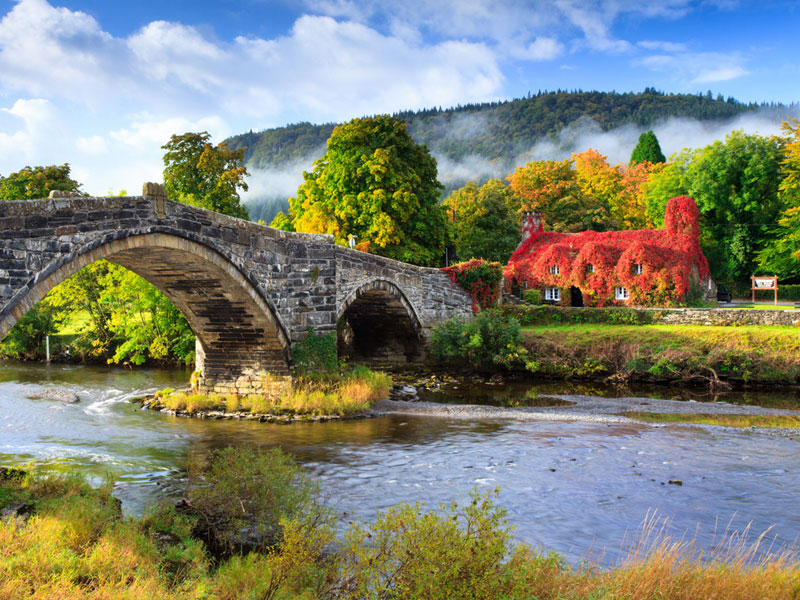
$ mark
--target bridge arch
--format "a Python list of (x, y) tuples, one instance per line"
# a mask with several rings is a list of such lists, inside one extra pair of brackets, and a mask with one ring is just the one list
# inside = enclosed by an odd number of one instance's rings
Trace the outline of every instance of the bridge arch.
[(339, 307), (337, 313), (338, 346), (340, 355), (367, 362), (399, 363), (420, 361), (424, 358), (425, 330), (415, 308), (401, 288), (393, 282), (383, 278), (375, 277), (359, 283), (346, 297)]
[(196, 336), (198, 387), (201, 391), (235, 392), (240, 393), (268, 392), (270, 387), (290, 374), (290, 341), (285, 328), (270, 301), (234, 263), (206, 244), (173, 234), (154, 232), (131, 232), (129, 236), (86, 244), (83, 248), (69, 255), (63, 255), (43, 267), (12, 301), (13, 305), (0, 325), (0, 337), (4, 336), (18, 319), (54, 287), (81, 269), (100, 259), (105, 259), (130, 269), (151, 283), (166, 295), (184, 315)]

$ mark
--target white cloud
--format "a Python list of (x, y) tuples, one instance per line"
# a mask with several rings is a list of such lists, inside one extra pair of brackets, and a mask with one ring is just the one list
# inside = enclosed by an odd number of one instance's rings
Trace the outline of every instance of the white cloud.
[(687, 44), (664, 41), (652, 40), (645, 40), (637, 42), (637, 46), (649, 50), (664, 52), (682, 52), (688, 49), (686, 45)]
[(654, 71), (667, 74), (674, 80), (684, 84), (707, 83), (725, 81), (741, 77), (750, 73), (744, 66), (746, 60), (744, 56), (737, 52), (729, 54), (714, 52), (680, 52), (673, 54), (659, 54), (647, 56), (633, 62)]
[(89, 155), (102, 155), (108, 152), (108, 145), (104, 137), (99, 135), (93, 135), (95, 136), (81, 137), (76, 140), (76, 147), (82, 152)]
[(703, 69), (692, 79), (692, 83), (710, 83), (731, 80), (749, 74), (749, 71), (738, 65), (723, 65), (717, 67), (713, 66)]
[[(240, 37), (230, 42), (219, 41), (186, 24), (161, 21), (151, 22), (127, 37), (111, 36), (93, 17), (78, 11), (54, 7), (44, 0), (20, 0), (0, 21), (0, 97), (21, 99), (0, 113), (0, 172), (18, 171), (24, 160), (42, 164), (70, 162), (89, 190), (104, 194), (109, 187), (137, 189), (144, 177), (160, 177), (162, 146), (172, 134), (208, 129), (215, 141), (238, 131), (302, 120), (339, 121), (366, 114), (498, 99), (503, 81), (495, 52), (482, 42), (458, 39), (428, 43), (398, 21), (393, 33), (381, 33), (365, 24), (319, 16), (301, 16), (285, 35), (271, 39)], [(339, 2), (342, 12), (349, 3)]]
[[(52, 104), (44, 99), (19, 99), (9, 108), (0, 108), (0, 115), (4, 116), (5, 126), (0, 129), (0, 165), (9, 161), (29, 161), (35, 158), (35, 152), (38, 146), (57, 136), (59, 129), (58, 125), (57, 112)], [(9, 172), (8, 168), (4, 169), (0, 168), (0, 172)], [(20, 164), (20, 168), (25, 165)]]
[(564, 46), (556, 38), (550, 37), (538, 37), (528, 45), (526, 49), (517, 56), (520, 58), (526, 58), (532, 60), (551, 60), (561, 55), (564, 51)]

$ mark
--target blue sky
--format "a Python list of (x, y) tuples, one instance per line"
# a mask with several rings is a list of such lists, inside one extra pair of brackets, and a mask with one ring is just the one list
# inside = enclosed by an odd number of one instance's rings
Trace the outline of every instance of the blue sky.
[(162, 146), (174, 132), (208, 130), (217, 141), (232, 134), (300, 121), (339, 121), (366, 114), (518, 97), (542, 89), (585, 89), (639, 91), (649, 86), (668, 92), (706, 92), (752, 101), (800, 101), (800, 3), (795, 1), (675, 0), (530, 0), (523, 2), (492, 0), (252, 0), (111, 2), (96, 0), (0, 0), (0, 175), (30, 164), (71, 163), (75, 175), (90, 193), (138, 189), (144, 180), (160, 180)]

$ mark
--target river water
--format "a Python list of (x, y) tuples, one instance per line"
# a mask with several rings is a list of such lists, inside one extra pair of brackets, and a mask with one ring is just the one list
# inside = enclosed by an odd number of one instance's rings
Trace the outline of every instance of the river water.
[[(429, 507), (467, 498), (469, 490), (500, 488), (499, 503), (506, 507), (519, 540), (567, 555), (572, 560), (593, 556), (610, 565), (626, 551), (648, 513), (667, 519), (671, 535), (696, 538), (699, 548), (713, 549), (726, 529), (739, 532), (749, 525), (755, 536), (769, 529), (767, 540), (796, 551), (800, 534), (800, 439), (769, 432), (706, 427), (499, 420), (470, 421), (431, 417), (390, 416), (363, 420), (285, 425), (176, 418), (141, 410), (128, 399), (165, 387), (184, 384), (189, 373), (163, 370), (130, 370), (77, 366), (0, 363), (0, 465), (46, 464), (55, 468), (76, 467), (99, 479), (108, 473), (117, 478), (116, 492), (126, 510), (135, 514), (163, 494), (180, 494), (180, 466), (189, 454), (233, 444), (269, 448), (277, 445), (292, 453), (319, 479), (343, 521), (373, 519), (377, 511), (400, 502), (422, 501)], [(73, 391), (82, 399), (78, 405), (30, 398), (47, 387)]]

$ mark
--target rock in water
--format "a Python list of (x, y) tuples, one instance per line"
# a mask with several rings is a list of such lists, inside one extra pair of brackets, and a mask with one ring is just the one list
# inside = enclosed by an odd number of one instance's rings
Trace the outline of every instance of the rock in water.
[(57, 401), (68, 404), (76, 403), (80, 402), (80, 398), (76, 393), (66, 390), (49, 388), (45, 388), (30, 395), (29, 398), (51, 400)]

